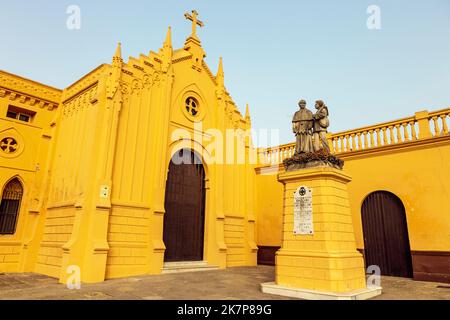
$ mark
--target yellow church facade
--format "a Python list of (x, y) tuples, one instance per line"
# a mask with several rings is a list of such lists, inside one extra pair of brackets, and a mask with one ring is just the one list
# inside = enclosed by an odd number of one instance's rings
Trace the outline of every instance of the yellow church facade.
[[(186, 261), (201, 262), (208, 268), (222, 268), (271, 263), (282, 241), (283, 187), (276, 177), (284, 171), (281, 162), (293, 152), (293, 144), (266, 149), (255, 149), (248, 134), (251, 124), (248, 106), (243, 116), (225, 88), (222, 61), (214, 75), (203, 60), (206, 54), (196, 33), (196, 25), (203, 26), (194, 12), (186, 17), (192, 21), (192, 32), (181, 49), (172, 49), (170, 27), (159, 51), (123, 60), (119, 44), (110, 64), (102, 64), (68, 87), (61, 90), (2, 71), (0, 75), (0, 185), (2, 196), (0, 207), (0, 272), (35, 272), (48, 275), (65, 282), (74, 266), (79, 268), (82, 282), (98, 282), (111, 278), (160, 273)], [(450, 251), (450, 136), (448, 132), (449, 108), (434, 112), (418, 112), (414, 116), (382, 124), (328, 135), (333, 151), (345, 160), (345, 170), (353, 177), (348, 189), (357, 246), (368, 260), (378, 262), (373, 247), (378, 233), (369, 227), (381, 222), (370, 220), (370, 214), (379, 203), (392, 206), (385, 212), (398, 212), (398, 234), (403, 232), (404, 254), (405, 273), (399, 275), (429, 280), (449, 281)], [(365, 233), (371, 238), (371, 250), (365, 250)], [(379, 261), (383, 266), (392, 267), (391, 261)], [(177, 167), (179, 159), (186, 162)], [(392, 224), (386, 223), (379, 230)]]
[[(162, 272), (166, 247), (163, 236), (164, 230), (166, 185), (170, 160), (181, 150), (192, 150), (202, 163), (203, 185), (197, 191), (203, 194), (201, 229), (194, 240), (201, 242), (201, 248), (186, 248), (196, 252), (186, 260), (204, 260), (208, 266), (222, 267), (256, 265), (257, 254), (254, 203), (254, 169), (245, 162), (235, 165), (225, 165), (219, 161), (208, 163), (206, 158), (214, 156), (203, 142), (212, 140), (214, 131), (225, 132), (227, 128), (247, 130), (251, 120), (241, 114), (224, 87), (224, 75), (221, 62), (217, 74), (213, 75), (204, 61), (205, 53), (194, 30), (182, 49), (172, 50), (170, 27), (164, 43), (159, 51), (123, 62), (119, 45), (111, 63), (100, 66), (64, 90), (55, 89), (3, 72), (1, 76), (1, 138), (9, 139), (18, 149), (2, 151), (0, 162), (2, 191), (12, 181), (22, 188), (16, 221), (10, 222), (15, 226), (0, 236), (0, 270), (10, 272), (37, 272), (66, 280), (68, 267), (80, 266), (82, 282), (97, 282), (109, 278), (143, 274), (156, 274)], [(28, 122), (12, 117), (14, 110), (30, 115)], [(249, 138), (236, 136), (248, 154)], [(194, 206), (187, 190), (186, 207)], [(184, 184), (174, 182), (174, 192)], [(188, 226), (190, 221), (173, 221)], [(181, 209), (172, 202), (173, 210)]]

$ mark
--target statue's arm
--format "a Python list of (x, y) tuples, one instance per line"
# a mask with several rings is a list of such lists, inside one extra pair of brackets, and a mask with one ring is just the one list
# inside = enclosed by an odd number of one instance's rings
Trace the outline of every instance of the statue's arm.
[(293, 133), (297, 133), (298, 132), (298, 128), (299, 122), (297, 121), (293, 121), (292, 123), (292, 127)]
[(318, 120), (326, 117), (327, 115), (327, 113), (325, 109), (321, 109), (323, 110), (319, 110), (314, 116), (314, 118)]

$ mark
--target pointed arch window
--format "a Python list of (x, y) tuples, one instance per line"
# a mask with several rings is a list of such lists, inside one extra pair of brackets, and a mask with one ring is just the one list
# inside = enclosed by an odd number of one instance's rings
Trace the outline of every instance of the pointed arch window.
[(11, 234), (15, 233), (17, 218), (19, 213), (20, 205), (23, 193), (23, 189), (22, 185), (19, 180), (16, 178), (7, 183), (3, 191), (1, 200), (0, 205), (0, 235)]

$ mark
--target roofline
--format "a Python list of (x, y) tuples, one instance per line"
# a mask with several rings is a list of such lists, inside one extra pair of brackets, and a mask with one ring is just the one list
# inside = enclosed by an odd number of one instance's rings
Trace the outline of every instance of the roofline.
[(84, 75), (80, 78), (78, 79), (74, 82), (65, 88), (66, 89), (64, 90), (69, 89), (81, 81), (86, 78), (90, 75), (96, 72), (100, 69), (108, 65), (110, 65), (106, 63), (102, 63), (92, 70)]
[(28, 78), (23, 77), (16, 74), (5, 71), (0, 69), (0, 73), (1, 73), (18, 78), (25, 81), (30, 82), (36, 85), (42, 86), (47, 88), (61, 92), (64, 90), (44, 84), (40, 82), (35, 81)]

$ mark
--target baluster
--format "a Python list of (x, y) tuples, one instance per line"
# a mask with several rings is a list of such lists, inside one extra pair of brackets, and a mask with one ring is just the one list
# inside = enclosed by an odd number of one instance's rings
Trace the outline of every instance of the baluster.
[(356, 148), (355, 138), (355, 134), (351, 134), (350, 136), (351, 146), (351, 151), (354, 151)]
[(377, 147), (381, 146), (381, 140), (380, 133), (380, 129), (376, 128), (378, 129), (375, 129), (376, 135), (376, 139), (377, 137), (376, 141)]
[(351, 139), (350, 135), (346, 135), (346, 150), (347, 152), (352, 150), (352, 146), (350, 140)]
[(368, 144), (367, 131), (363, 131), (362, 136), (363, 134), (363, 142), (364, 144), (363, 148), (366, 149), (368, 148)]
[(387, 145), (387, 138), (386, 129), (387, 129), (386, 127), (382, 127), (383, 137), (383, 145)]
[(415, 122), (413, 121), (409, 122), (409, 123), (411, 127), (412, 140), (417, 140), (417, 138), (415, 126)]
[(361, 150), (362, 149), (362, 145), (361, 132), (359, 132), (356, 134), (357, 138), (357, 146), (358, 150)]
[(435, 134), (436, 136), (439, 135), (439, 130), (438, 119), (437, 121), (438, 117), (436, 116), (432, 117), (432, 119), (433, 121)]
[(404, 141), (408, 141), (410, 140), (409, 138), (408, 127), (408, 123), (403, 123), (402, 126), (403, 127)]
[(395, 143), (394, 130), (393, 131), (394, 127), (392, 126), (390, 126), (388, 127), (389, 131), (390, 140), (389, 138), (390, 142), (390, 144), (394, 144)]
[(397, 138), (397, 143), (399, 143), (403, 142), (401, 135), (400, 124), (397, 124), (395, 125)]
[(444, 134), (448, 133), (448, 129), (446, 121), (446, 116), (448, 115), (444, 114), (442, 115), (440, 115), (441, 120), (442, 124), (442, 133)]
[(339, 152), (343, 152), (342, 143), (342, 137), (338, 137), (337, 140), (337, 149)]
[(374, 137), (374, 132), (373, 130), (369, 130), (370, 140), (370, 148), (373, 148), (375, 144)]

